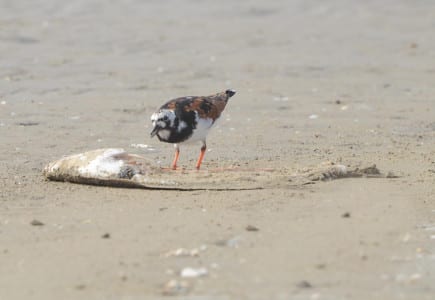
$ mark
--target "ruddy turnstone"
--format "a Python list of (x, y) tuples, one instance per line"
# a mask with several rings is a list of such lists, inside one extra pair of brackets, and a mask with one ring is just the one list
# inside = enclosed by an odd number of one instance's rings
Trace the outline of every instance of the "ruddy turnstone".
[(236, 93), (235, 90), (230, 89), (210, 96), (191, 96), (178, 98), (171, 100), (166, 103), (156, 112), (150, 117), (154, 128), (151, 132), (151, 137), (156, 135), (160, 141), (174, 144), (175, 150), (175, 155), (171, 167), (176, 170), (180, 151), (179, 144), (183, 143), (200, 141), (202, 145), (200, 154), (196, 164), (196, 169), (200, 168), (206, 149), (206, 136), (210, 129), (223, 111), (229, 99)]

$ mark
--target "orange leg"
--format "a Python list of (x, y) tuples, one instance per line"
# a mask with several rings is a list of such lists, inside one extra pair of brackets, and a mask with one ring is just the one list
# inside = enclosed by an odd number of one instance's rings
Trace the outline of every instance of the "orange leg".
[(171, 167), (174, 171), (175, 170), (177, 169), (177, 164), (179, 157), (179, 155), (180, 151), (178, 147), (176, 147), (175, 150), (174, 160), (173, 161)]
[(205, 154), (206, 149), (206, 145), (204, 141), (202, 148), (201, 146), (201, 151), (197, 162), (196, 165), (196, 169), (199, 170), (203, 159)]

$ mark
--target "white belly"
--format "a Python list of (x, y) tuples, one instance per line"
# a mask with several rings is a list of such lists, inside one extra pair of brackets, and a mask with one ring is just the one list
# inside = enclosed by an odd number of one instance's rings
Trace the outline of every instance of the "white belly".
[(192, 136), (186, 141), (182, 143), (187, 143), (201, 141), (205, 141), (207, 135), (209, 131), (213, 124), (213, 120), (211, 119), (201, 119), (197, 117), (197, 125), (195, 131), (194, 129)]

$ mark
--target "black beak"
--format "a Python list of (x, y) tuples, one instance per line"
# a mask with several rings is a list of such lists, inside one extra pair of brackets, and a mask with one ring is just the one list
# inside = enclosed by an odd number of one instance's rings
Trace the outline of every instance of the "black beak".
[(159, 126), (155, 126), (150, 134), (151, 138), (155, 136), (159, 130), (161, 128)]

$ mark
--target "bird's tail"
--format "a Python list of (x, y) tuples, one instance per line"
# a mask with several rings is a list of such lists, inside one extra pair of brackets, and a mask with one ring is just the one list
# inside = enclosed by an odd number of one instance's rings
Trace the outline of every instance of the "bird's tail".
[(229, 98), (235, 95), (236, 93), (237, 92), (233, 89), (229, 89), (225, 91), (225, 93), (228, 97)]

